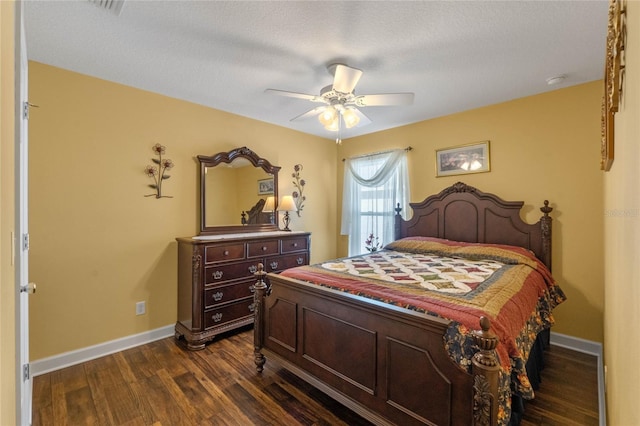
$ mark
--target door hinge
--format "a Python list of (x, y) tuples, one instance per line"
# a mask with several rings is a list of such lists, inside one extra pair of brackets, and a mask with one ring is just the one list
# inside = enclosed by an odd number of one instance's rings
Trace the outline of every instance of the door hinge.
[(28, 251), (30, 247), (30, 242), (29, 235), (30, 234), (27, 233), (23, 234), (23, 251)]
[(23, 367), (23, 381), (28, 381), (30, 378), (30, 364), (24, 364)]
[(39, 108), (38, 107), (40, 106), (32, 104), (27, 101), (23, 102), (23, 119), (29, 120), (29, 111), (31, 107)]

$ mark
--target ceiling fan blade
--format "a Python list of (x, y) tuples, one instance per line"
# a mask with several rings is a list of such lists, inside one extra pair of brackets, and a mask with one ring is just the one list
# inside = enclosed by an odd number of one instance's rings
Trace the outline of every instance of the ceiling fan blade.
[(394, 93), (390, 94), (374, 94), (357, 96), (353, 102), (355, 105), (363, 107), (368, 106), (404, 105), (409, 105), (413, 103), (414, 97), (414, 93)]
[(322, 112), (328, 107), (325, 106), (319, 106), (317, 107), (297, 116), (291, 119), (290, 121), (301, 120), (299, 119), (304, 119), (317, 115)]
[(297, 98), (307, 100), (314, 102), (321, 102), (326, 103), (325, 99), (320, 96), (300, 93), (281, 90), (275, 89), (265, 89), (265, 93), (269, 93), (277, 95), (282, 96)]
[(352, 93), (361, 76), (363, 72), (358, 69), (349, 67), (341, 64), (337, 64), (335, 68), (334, 75), (333, 89), (339, 92), (344, 93)]

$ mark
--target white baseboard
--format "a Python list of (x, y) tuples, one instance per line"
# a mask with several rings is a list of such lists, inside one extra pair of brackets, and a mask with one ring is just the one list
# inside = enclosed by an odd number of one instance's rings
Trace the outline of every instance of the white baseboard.
[(164, 327), (110, 341), (92, 346), (50, 357), (37, 360), (30, 362), (30, 372), (33, 377), (94, 359), (114, 353), (175, 335), (174, 324)]
[(602, 357), (602, 344), (600, 343), (562, 334), (551, 331), (550, 336), (551, 344), (557, 346), (592, 355), (598, 357)]
[(599, 422), (600, 426), (606, 426), (606, 420), (605, 387), (602, 343), (587, 340), (558, 333), (550, 332), (550, 339), (551, 345), (558, 346), (584, 353), (592, 355), (597, 357), (597, 363), (599, 410)]

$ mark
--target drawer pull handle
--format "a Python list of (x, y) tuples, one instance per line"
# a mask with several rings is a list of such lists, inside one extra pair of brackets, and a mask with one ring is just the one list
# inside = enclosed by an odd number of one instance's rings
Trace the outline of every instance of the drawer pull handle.
[(229, 255), (229, 251), (227, 250), (226, 249), (223, 253), (224, 256), (228, 256)]
[(248, 269), (250, 273), (255, 274), (253, 273), (257, 272), (257, 266), (253, 265), (250, 265)]
[(223, 272), (221, 271), (214, 271), (213, 274), (213, 278), (217, 280), (221, 279), (223, 276)]
[(302, 265), (304, 261), (305, 260), (301, 257), (300, 257), (296, 259), (296, 261), (298, 265)]
[(213, 315), (212, 314), (212, 318), (215, 323), (221, 322), (223, 315), (222, 313), (217, 313)]
[(276, 270), (278, 267), (278, 262), (276, 261), (272, 261), (270, 264), (270, 266), (272, 270)]
[(249, 289), (251, 293), (255, 293), (255, 284), (254, 286), (253, 284), (249, 286)]
[(299, 245), (297, 243), (293, 243), (292, 245), (293, 247), (297, 247)]
[(223, 292), (217, 292), (213, 294), (213, 297), (214, 301), (218, 302), (218, 301), (222, 300), (223, 296)]
[(267, 247), (266, 246), (262, 246), (262, 251), (267, 251)]
[(255, 303), (253, 303), (249, 305), (248, 308), (250, 312), (254, 312), (255, 310)]

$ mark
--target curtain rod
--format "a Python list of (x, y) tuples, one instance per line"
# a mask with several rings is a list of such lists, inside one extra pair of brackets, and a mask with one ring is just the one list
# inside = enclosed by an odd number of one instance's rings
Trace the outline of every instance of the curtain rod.
[[(395, 150), (390, 150), (386, 151), (383, 151), (365, 154), (357, 156), (351, 157), (349, 157), (349, 159), (353, 159), (362, 158), (388, 153), (393, 151)], [(403, 149), (408, 152), (414, 149), (410, 146), (407, 147)], [(346, 161), (345, 157), (344, 159), (343, 157), (342, 162)]]

